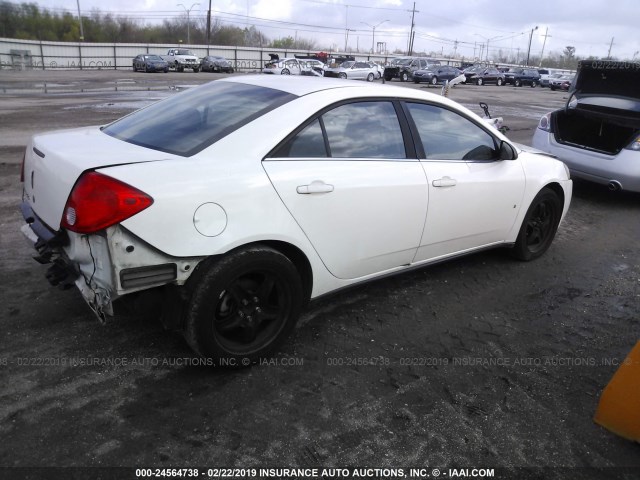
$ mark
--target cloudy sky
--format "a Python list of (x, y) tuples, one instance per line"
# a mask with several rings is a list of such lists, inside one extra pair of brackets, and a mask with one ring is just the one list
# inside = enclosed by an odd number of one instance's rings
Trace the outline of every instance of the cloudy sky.
[[(577, 55), (606, 57), (612, 41), (611, 55), (620, 59), (640, 59), (640, 39), (637, 14), (638, 0), (582, 0), (578, 1), (544, 0), (461, 0), (447, 1), (417, 0), (415, 18), (416, 34), (414, 51), (436, 51), (448, 54), (457, 53), (466, 57), (478, 56), (488, 41), (491, 54), (499, 49), (521, 59), (526, 55), (530, 34), (533, 28), (531, 55), (540, 55), (544, 44), (544, 52), (562, 52), (567, 45), (575, 46)], [(403, 0), (212, 0), (212, 12), (225, 24), (241, 26), (254, 25), (271, 39), (285, 36), (312, 38), (322, 47), (343, 50), (345, 45), (345, 29), (349, 30), (348, 49), (367, 51), (372, 47), (372, 26), (376, 26), (375, 41), (385, 42), (388, 50), (407, 47), (413, 1)], [(190, 11), (191, 17), (206, 17), (209, 0), (123, 0), (79, 0), (83, 15), (95, 8), (123, 15), (149, 23), (183, 15), (195, 3)], [(77, 12), (76, 0), (35, 0), (41, 6), (59, 11)]]

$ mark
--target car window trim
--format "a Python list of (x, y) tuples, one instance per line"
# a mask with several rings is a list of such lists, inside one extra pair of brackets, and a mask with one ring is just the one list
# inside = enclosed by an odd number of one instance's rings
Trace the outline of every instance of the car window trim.
[(499, 158), (488, 160), (477, 160), (449, 159), (445, 160), (441, 159), (427, 159), (421, 138), (415, 122), (409, 110), (408, 103), (413, 103), (426, 105), (434, 107), (442, 108), (463, 117), (471, 122), (487, 133), (492, 139), (494, 143), (494, 148), (499, 155), (498, 146), (501, 139), (497, 138), (489, 128), (481, 123), (461, 112), (444, 105), (417, 99), (402, 99), (401, 104), (411, 130), (412, 134), (415, 139), (415, 148), (419, 162), (454, 162), (477, 163), (490, 163), (500, 161)]
[[(364, 158), (358, 157), (333, 157), (330, 147), (324, 123), (320, 118), (327, 112), (341, 106), (353, 103), (374, 102), (378, 101), (388, 102), (392, 104), (396, 113), (403, 139), (403, 143), (405, 148), (405, 158), (385, 158), (371, 157), (370, 161), (394, 161), (398, 162), (407, 161), (419, 161), (415, 148), (415, 142), (405, 115), (400, 104), (401, 99), (397, 97), (361, 97), (337, 101), (330, 105), (324, 107), (303, 122), (274, 147), (263, 157), (262, 161), (269, 161), (273, 160), (284, 161), (300, 160), (309, 161), (334, 161), (339, 160), (360, 161), (369, 159), (369, 157)], [(317, 119), (320, 119), (326, 148), (329, 156), (325, 157), (280, 157), (275, 155), (284, 145), (297, 135), (309, 125)]]

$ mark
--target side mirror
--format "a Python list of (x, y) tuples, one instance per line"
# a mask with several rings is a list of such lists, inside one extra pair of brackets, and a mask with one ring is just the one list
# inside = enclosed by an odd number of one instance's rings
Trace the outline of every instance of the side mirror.
[(499, 160), (514, 160), (518, 158), (517, 152), (513, 146), (509, 143), (501, 139), (499, 146)]

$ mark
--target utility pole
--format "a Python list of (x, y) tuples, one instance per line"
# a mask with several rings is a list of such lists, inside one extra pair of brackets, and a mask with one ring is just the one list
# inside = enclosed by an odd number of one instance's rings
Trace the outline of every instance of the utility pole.
[(414, 39), (414, 32), (415, 22), (414, 24), (415, 13), (419, 13), (420, 12), (415, 10), (415, 2), (413, 2), (412, 16), (411, 21), (411, 27), (409, 36), (408, 55), (408, 57), (412, 55)]
[(541, 54), (539, 65), (541, 68), (542, 64), (543, 56), (546, 43), (547, 37), (550, 37), (550, 35), (548, 35), (548, 26), (545, 31), (543, 44)]
[(532, 40), (532, 36), (534, 31), (538, 29), (538, 26), (537, 26), (531, 30), (530, 35), (529, 43), (528, 48), (527, 56), (526, 61), (526, 65), (524, 66), (529, 66), (530, 55)]
[[(209, 0), (209, 8), (207, 14), (207, 46), (211, 45), (210, 44), (211, 26), (211, 6), (212, 0)], [(207, 54), (209, 53), (207, 49)]]
[[(611, 37), (611, 43), (609, 45), (609, 53), (607, 53), (607, 58), (611, 58), (611, 47), (613, 47), (613, 39), (616, 37)], [(81, 23), (80, 25), (82, 25)]]

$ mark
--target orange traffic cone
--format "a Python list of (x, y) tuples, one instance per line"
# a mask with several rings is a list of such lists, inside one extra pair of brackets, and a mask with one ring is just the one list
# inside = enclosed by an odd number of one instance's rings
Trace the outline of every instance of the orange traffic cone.
[(622, 437), (633, 441), (640, 442), (640, 340), (631, 351), (602, 393), (594, 419), (595, 422)]

